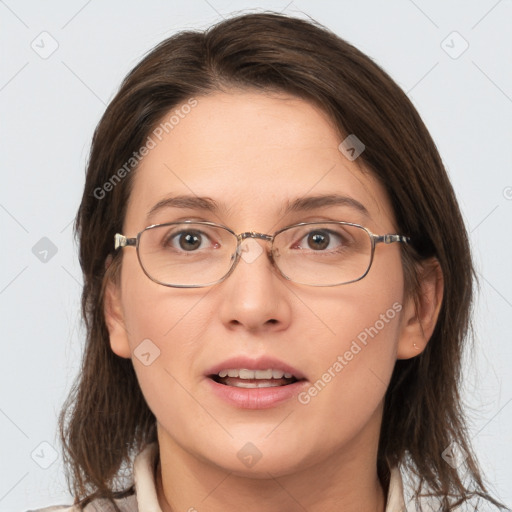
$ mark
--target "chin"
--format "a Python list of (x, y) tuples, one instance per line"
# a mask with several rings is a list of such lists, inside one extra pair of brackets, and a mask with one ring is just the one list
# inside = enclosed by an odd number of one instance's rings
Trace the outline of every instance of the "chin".
[(215, 444), (220, 449), (218, 453), (201, 454), (212, 464), (223, 470), (243, 478), (266, 479), (288, 475), (296, 472), (303, 465), (307, 465), (305, 454), (300, 454), (292, 444), (286, 446), (282, 444), (277, 445), (261, 438), (261, 442), (258, 442), (258, 438), (253, 437), (254, 441), (238, 442), (229, 445)]
[(277, 478), (292, 474), (298, 471), (300, 467), (298, 464), (288, 460), (286, 462), (274, 460), (265, 460), (263, 457), (251, 467), (245, 467), (242, 463), (230, 461), (229, 465), (221, 466), (224, 470), (229, 472), (238, 477), (259, 480), (267, 480), (273, 477)]

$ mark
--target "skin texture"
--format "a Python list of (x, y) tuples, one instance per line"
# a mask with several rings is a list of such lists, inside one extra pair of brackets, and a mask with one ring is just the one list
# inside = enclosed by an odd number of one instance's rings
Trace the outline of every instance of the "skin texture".
[[(163, 511), (207, 510), (213, 512), (231, 510), (282, 512), (306, 509), (310, 511), (383, 512), (386, 496), (377, 476), (376, 459), (384, 396), (397, 358), (411, 358), (421, 353), (433, 332), (442, 297), (442, 278), (438, 271), (424, 274), (417, 310), (412, 298), (405, 298), (400, 244), (378, 244), (370, 273), (363, 280), (343, 286), (315, 288), (287, 281), (275, 271), (264, 252), (251, 263), (241, 260), (233, 273), (223, 282), (207, 288), (185, 289), (165, 287), (151, 281), (141, 270), (134, 248), (124, 248), (120, 285), (108, 284), (104, 308), (112, 350), (121, 357), (131, 358), (144, 396), (157, 419), (161, 461), (157, 474), (159, 500)], [(289, 96), (246, 91), (236, 91), (197, 97), (198, 104), (145, 156), (136, 174), (122, 233), (131, 238), (148, 225), (179, 220), (205, 220), (224, 224), (238, 233), (250, 230), (269, 234), (298, 221), (341, 220), (362, 224), (377, 234), (396, 233), (392, 207), (383, 188), (368, 172), (362, 172), (357, 161), (350, 162), (338, 149), (341, 139), (325, 114), (305, 100)], [(227, 404), (211, 393), (204, 373), (211, 366), (239, 353), (254, 358), (269, 354), (301, 370), (311, 386), (346, 352), (360, 333), (373, 325), (397, 302), (402, 308), (307, 405), (294, 398), (266, 410), (245, 410)], [(305, 196), (337, 192), (360, 201), (370, 213), (368, 217), (348, 206), (336, 206), (284, 216), (279, 212), (285, 201)], [(166, 196), (181, 194), (208, 196), (226, 205), (215, 214), (196, 210), (169, 208), (146, 220), (148, 210)], [(146, 367), (132, 353), (144, 339), (149, 339), (160, 349), (160, 356)], [(256, 445), (263, 456), (253, 467), (246, 467), (236, 455), (248, 441)], [(256, 240), (265, 250), (268, 242)]]

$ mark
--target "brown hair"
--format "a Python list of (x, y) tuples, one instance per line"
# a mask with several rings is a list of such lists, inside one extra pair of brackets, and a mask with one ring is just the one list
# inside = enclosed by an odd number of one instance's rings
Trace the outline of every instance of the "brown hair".
[[(77, 214), (75, 226), (84, 281), (81, 306), (87, 332), (82, 367), (59, 417), (69, 488), (82, 505), (96, 497), (109, 499), (133, 492), (133, 485), (119, 488), (121, 470), (146, 443), (156, 441), (155, 418), (145, 402), (130, 359), (120, 358), (111, 351), (104, 316), (103, 292), (107, 279), (117, 280), (122, 255), (114, 252), (114, 234), (121, 231), (136, 166), (105, 192), (103, 185), (126, 164), (166, 113), (192, 97), (239, 88), (285, 92), (316, 103), (329, 115), (342, 134), (355, 134), (367, 147), (359, 158), (383, 184), (394, 207), (398, 231), (412, 237), (411, 246), (403, 249), (405, 279), (411, 291), (417, 287), (416, 262), (436, 256), (444, 275), (444, 297), (436, 328), (424, 352), (415, 358), (397, 361), (386, 397), (377, 462), (380, 477), (387, 483), (390, 467), (399, 464), (417, 476), (416, 498), (424, 488), (439, 499), (445, 511), (478, 495), (499, 504), (488, 495), (470, 445), (459, 395), (462, 352), (469, 338), (474, 272), (465, 227), (450, 183), (436, 147), (421, 118), (405, 94), (380, 67), (354, 47), (317, 23), (270, 12), (232, 17), (203, 32), (185, 31), (170, 37), (153, 49), (126, 77), (94, 132), (82, 201)], [(441, 454), (453, 441), (469, 455), (464, 464), (467, 480), (444, 460)], [(113, 264), (105, 270), (106, 256), (113, 255)]]

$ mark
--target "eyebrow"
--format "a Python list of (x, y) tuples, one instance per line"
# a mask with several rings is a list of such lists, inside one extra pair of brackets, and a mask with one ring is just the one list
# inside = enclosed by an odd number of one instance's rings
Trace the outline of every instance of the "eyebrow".
[[(312, 211), (322, 208), (337, 206), (348, 206), (361, 213), (368, 218), (370, 217), (368, 210), (363, 204), (351, 197), (337, 194), (327, 194), (297, 198), (293, 200), (288, 200), (280, 211), (278, 215), (285, 215), (296, 212)], [(222, 207), (226, 208), (210, 197), (203, 197), (188, 195), (179, 195), (165, 198), (156, 203), (149, 211), (147, 215), (147, 221), (159, 211), (169, 208), (192, 209), (215, 213), (219, 211)]]

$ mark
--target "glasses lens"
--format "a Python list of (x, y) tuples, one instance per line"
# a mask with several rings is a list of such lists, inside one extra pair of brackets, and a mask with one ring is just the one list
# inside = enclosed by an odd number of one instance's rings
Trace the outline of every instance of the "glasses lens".
[(221, 227), (198, 223), (178, 223), (152, 227), (143, 231), (139, 241), (139, 258), (144, 271), (154, 280), (163, 284), (179, 286), (203, 286), (217, 282), (229, 271), (234, 254), (236, 250), (237, 240), (233, 234)]
[(282, 273), (295, 282), (308, 285), (325, 286), (348, 283), (359, 279), (364, 276), (368, 269), (371, 261), (371, 238), (368, 232), (362, 227), (334, 222), (326, 222), (293, 227), (286, 230), (276, 235), (274, 243), (274, 260)]
[[(273, 259), (282, 273), (292, 281), (302, 284), (317, 286), (331, 286), (356, 281), (365, 275), (371, 263), (372, 244), (370, 235), (365, 229), (359, 226), (334, 222), (325, 222), (292, 227), (281, 232), (275, 237)], [(152, 227), (143, 231), (140, 237), (138, 252), (142, 267), (150, 278), (162, 284), (177, 286), (205, 286), (216, 283), (229, 272), (236, 252), (237, 238), (225, 228), (198, 222), (169, 224)]]

